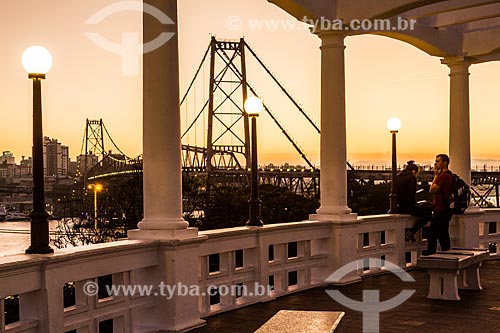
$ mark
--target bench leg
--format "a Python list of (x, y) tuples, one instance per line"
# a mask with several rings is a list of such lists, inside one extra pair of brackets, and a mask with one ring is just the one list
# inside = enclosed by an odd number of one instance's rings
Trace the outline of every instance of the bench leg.
[(480, 282), (480, 276), (479, 269), (483, 263), (477, 263), (467, 268), (460, 270), (460, 273), (458, 281), (459, 283), (459, 289), (477, 290), (481, 290), (483, 289)]
[(457, 277), (459, 274), (459, 270), (428, 269), (428, 273), (430, 277), (429, 286), (429, 290), (427, 298), (435, 299), (450, 300), (460, 300), (458, 292), (458, 288)]

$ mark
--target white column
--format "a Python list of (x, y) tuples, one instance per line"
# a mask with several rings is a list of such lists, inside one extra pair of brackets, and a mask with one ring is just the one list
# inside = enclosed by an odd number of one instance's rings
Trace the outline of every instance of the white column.
[(145, 12), (143, 16), (143, 34), (145, 43), (154, 40), (164, 32), (175, 32), (172, 38), (155, 50), (144, 54), (143, 61), (143, 167), (144, 218), (138, 225), (140, 230), (164, 230), (173, 232), (171, 236), (175, 238), (175, 230), (188, 228), (188, 223), (182, 219), (181, 152), (180, 129), (179, 86), (178, 36), (177, 21), (177, 0), (145, 0), (144, 4), (152, 5), (168, 16), (176, 24), (161, 24), (158, 19)]
[(346, 136), (345, 84), (344, 43), (345, 34), (333, 31), (325, 31), (318, 34), (322, 42), (321, 49), (321, 133), (320, 156), (320, 168), (321, 172), (320, 181), (321, 205), (316, 215), (311, 215), (310, 219), (333, 220), (355, 219), (357, 214), (350, 214), (351, 210), (347, 205), (347, 176), (346, 165), (347, 159)]
[(471, 185), (471, 162), (470, 139), (469, 90), (469, 67), (471, 63), (467, 58), (461, 57), (455, 58), (447, 58), (442, 60), (442, 63), (447, 65), (450, 69), (450, 104), (449, 145), (450, 169), (461, 177), (467, 184)]

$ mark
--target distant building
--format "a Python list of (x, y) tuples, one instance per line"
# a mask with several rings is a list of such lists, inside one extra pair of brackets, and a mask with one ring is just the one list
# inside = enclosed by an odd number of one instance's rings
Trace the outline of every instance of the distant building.
[(22, 158), (19, 165), (19, 176), (22, 177), (32, 176), (32, 173), (33, 161), (31, 157), (28, 157), (26, 160), (24, 155)]
[(114, 164), (116, 160), (117, 161), (122, 161), (126, 160), (126, 156), (122, 154), (113, 154), (111, 150), (109, 150), (107, 155), (106, 158), (103, 159), (102, 164), (103, 167), (109, 166)]
[(4, 151), (2, 154), (2, 156), (0, 158), (0, 164), (6, 164), (11, 165), (15, 164), (15, 157), (14, 157), (12, 152), (8, 151)]
[(93, 154), (91, 150), (88, 155), (84, 155), (84, 154), (77, 156), (78, 172), (81, 175), (83, 175), (85, 171), (89, 170), (97, 164), (98, 164), (99, 160), (99, 159), (98, 155)]
[(0, 166), (0, 178), (8, 178), (9, 174), (9, 172), (8, 165), (5, 163), (1, 163)]
[(32, 157), (28, 157), (26, 160), (24, 155), (23, 157), (22, 155), (22, 160), (20, 161), (20, 165), (24, 167), (31, 167), (33, 166), (33, 162)]
[(56, 140), (58, 139), (52, 139), (48, 137), (44, 137), (43, 146), (44, 172), (45, 176), (60, 177), (64, 177), (68, 176), (69, 166), (69, 147), (63, 145)]
[(75, 176), (77, 174), (78, 170), (78, 162), (76, 161), (70, 161), (69, 163), (68, 174), (71, 176)]
[(2, 164), (4, 163), (0, 164), (0, 178), (23, 178), (30, 177), (32, 174), (32, 167), (30, 166), (26, 166), (14, 164)]
[(10, 151), (5, 151), (0, 158), (0, 178), (7, 179), (7, 178), (11, 179), (16, 178), (26, 178), (32, 176), (32, 162), (31, 158), (26, 160), (23, 155), (20, 164), (15, 164), (14, 161), (15, 159), (13, 155)]

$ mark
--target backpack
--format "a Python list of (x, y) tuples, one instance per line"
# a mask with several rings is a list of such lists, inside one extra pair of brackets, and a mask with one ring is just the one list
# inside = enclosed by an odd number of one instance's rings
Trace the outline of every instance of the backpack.
[(457, 174), (452, 173), (452, 185), (450, 193), (448, 200), (448, 204), (451, 211), (454, 215), (462, 215), (469, 206), (471, 193), (470, 188), (463, 179), (461, 179)]

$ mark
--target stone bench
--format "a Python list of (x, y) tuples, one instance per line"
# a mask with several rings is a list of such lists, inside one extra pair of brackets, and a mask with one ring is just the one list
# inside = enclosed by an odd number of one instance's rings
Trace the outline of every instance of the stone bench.
[(343, 312), (321, 311), (307, 311), (281, 310), (253, 333), (287, 333), (291, 332), (310, 333), (322, 333), (343, 332), (341, 325), (341, 320), (345, 313)]
[(427, 298), (447, 300), (460, 300), (458, 289), (483, 290), (480, 281), (479, 269), (483, 261), (489, 257), (488, 249), (453, 248), (452, 250), (439, 252), (435, 254), (427, 256), (422, 256), (418, 258), (417, 266), (426, 269), (430, 277), (429, 284), (429, 290)]

